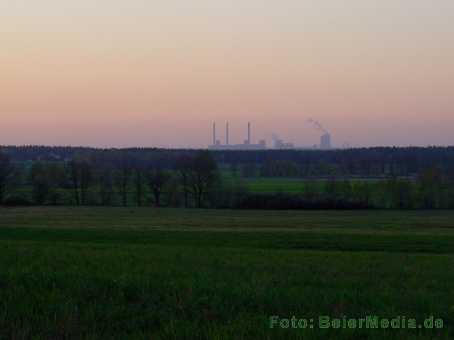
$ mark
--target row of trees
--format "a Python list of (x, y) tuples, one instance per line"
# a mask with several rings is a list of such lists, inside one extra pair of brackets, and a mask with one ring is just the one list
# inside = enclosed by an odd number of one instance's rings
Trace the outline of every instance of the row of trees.
[(450, 181), (439, 180), (431, 176), (437, 171), (429, 170), (415, 181), (395, 178), (373, 182), (373, 181), (329, 180), (322, 182), (307, 181), (300, 193), (290, 193), (280, 192), (276, 193), (246, 194), (238, 203), (236, 207), (246, 209), (454, 209), (454, 183)]
[[(454, 182), (450, 177), (445, 175), (437, 168), (430, 168), (423, 171), (414, 179), (410, 179), (394, 177), (383, 180), (339, 181), (332, 179), (325, 182), (323, 190), (321, 194), (325, 199), (343, 202), (352, 202), (360, 207), (373, 208), (412, 209), (426, 209), (445, 208), (450, 209), (454, 208)], [(309, 188), (306, 191), (306, 197), (312, 195), (316, 191)]]
[(72, 160), (65, 162), (58, 162), (40, 161), (14, 164), (7, 155), (0, 153), (0, 203), (13, 204), (25, 204), (30, 196), (30, 203), (41, 205), (45, 204), (104, 205), (134, 205), (141, 206), (149, 204), (161, 207), (163, 194), (166, 193), (167, 200), (172, 201), (172, 195), (177, 196), (181, 190), (184, 207), (196, 206), (202, 207), (209, 203), (208, 196), (214, 192), (216, 185), (219, 181), (219, 174), (216, 163), (208, 152), (201, 152), (188, 156), (182, 156), (170, 167), (162, 167), (160, 162), (146, 161), (135, 158), (125, 153), (110, 157), (101, 157), (91, 154), (76, 156)]
[[(376, 147), (339, 150), (268, 150), (246, 151), (213, 151), (212, 156), (219, 166), (230, 166), (234, 169), (242, 169), (246, 173), (252, 173), (264, 176), (297, 176), (302, 177), (340, 175), (370, 177), (391, 176), (413, 176), (431, 167), (438, 167), (445, 173), (454, 173), (454, 147), (429, 147), (425, 148), (417, 147), (400, 148), (394, 147)], [(193, 150), (178, 150), (138, 148), (120, 150), (116, 149), (98, 149), (75, 147), (11, 146), (2, 148), (14, 161), (21, 162), (32, 160), (55, 161), (68, 161), (81, 154), (90, 154), (96, 157), (104, 157), (108, 155), (115, 157), (123, 153), (130, 155), (137, 159), (145, 160), (153, 158), (160, 163), (160, 167), (170, 167), (182, 156), (193, 156), (199, 151)]]
[[(286, 193), (272, 193), (262, 194), (250, 193), (240, 176), (235, 180), (223, 181), (217, 163), (210, 152), (206, 151), (184, 153), (175, 159), (157, 157), (153, 158), (137, 157), (136, 153), (120, 151), (114, 152), (78, 154), (68, 161), (43, 161), (13, 162), (9, 156), (0, 152), (0, 204), (13, 205), (35, 204), (40, 205), (95, 205), (150, 206), (252, 208), (262, 209), (315, 208), (394, 208), (399, 209), (432, 208), (454, 208), (454, 181), (450, 174), (437, 167), (430, 167), (412, 178), (401, 178), (394, 176), (384, 180), (349, 180), (334, 174), (323, 181), (301, 180), (301, 192), (292, 194)], [(296, 170), (293, 163), (286, 161), (270, 161), (263, 165), (262, 170), (267, 176), (291, 173)], [(230, 169), (234, 173), (238, 170)]]
[(0, 203), (2, 203), (6, 195), (7, 191), (8, 183), (9, 185), (12, 181), (14, 170), (14, 168), (12, 164), (9, 156), (0, 152)]

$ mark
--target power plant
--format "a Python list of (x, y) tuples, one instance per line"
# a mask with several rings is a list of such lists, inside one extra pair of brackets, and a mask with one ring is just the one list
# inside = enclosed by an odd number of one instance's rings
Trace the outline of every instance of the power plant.
[(212, 144), (208, 146), (210, 150), (266, 150), (266, 141), (261, 139), (257, 145), (252, 142), (252, 129), (250, 121), (247, 127), (247, 137), (242, 144), (230, 144), (230, 133), (229, 122), (226, 123), (225, 143), (223, 145), (220, 139), (217, 139), (216, 122), (213, 123), (212, 140)]
[(311, 118), (307, 120), (307, 123), (311, 124), (317, 130), (322, 133), (320, 140), (319, 148), (323, 150), (327, 150), (332, 149), (331, 135), (330, 134), (323, 126), (323, 125), (316, 120), (315, 120)]
[(327, 150), (332, 148), (331, 141), (331, 135), (328, 133), (324, 133), (320, 138), (320, 149)]
[[(242, 144), (231, 144), (230, 135), (230, 127), (229, 122), (226, 122), (225, 129), (225, 140), (223, 144), (217, 136), (217, 129), (216, 122), (213, 122), (212, 129), (212, 143), (207, 147), (211, 150), (267, 150), (267, 145), (265, 140), (261, 140), (257, 143), (254, 143), (252, 139), (252, 126), (249, 121), (247, 125), (247, 134), (245, 139)], [(277, 136), (273, 134), (272, 139), (273, 143), (272, 148), (277, 150), (308, 149), (312, 149), (329, 150), (333, 148), (331, 137), (331, 135), (318, 121), (311, 119), (307, 120), (308, 123), (321, 133), (319, 144), (312, 147), (299, 147), (290, 142), (285, 141)]]
[(274, 149), (283, 150), (288, 150), (295, 149), (295, 145), (293, 143), (287, 142), (277, 136), (278, 135), (273, 134), (273, 137), (272, 135)]

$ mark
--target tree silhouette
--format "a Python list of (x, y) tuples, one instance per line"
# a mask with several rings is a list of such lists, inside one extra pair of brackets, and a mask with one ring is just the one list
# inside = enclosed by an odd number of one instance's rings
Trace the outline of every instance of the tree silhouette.
[(13, 165), (12, 165), (10, 157), (6, 154), (0, 151), (0, 205), (4, 200), (6, 195), (7, 187), (11, 179), (14, 169)]

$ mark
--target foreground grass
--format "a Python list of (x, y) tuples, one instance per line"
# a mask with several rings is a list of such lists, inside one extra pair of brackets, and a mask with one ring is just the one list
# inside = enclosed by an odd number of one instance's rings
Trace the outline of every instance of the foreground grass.
[[(160, 339), (417, 339), (453, 338), (454, 292), (452, 285), (454, 277), (454, 213), (450, 212), (257, 212), (92, 208), (31, 208), (0, 210), (0, 338), (11, 339), (111, 338)], [(371, 314), (389, 318), (400, 315), (421, 320), (431, 315), (445, 320), (444, 328), (440, 330), (369, 330), (269, 329), (269, 317), (273, 315), (316, 318), (320, 315), (362, 317)]]

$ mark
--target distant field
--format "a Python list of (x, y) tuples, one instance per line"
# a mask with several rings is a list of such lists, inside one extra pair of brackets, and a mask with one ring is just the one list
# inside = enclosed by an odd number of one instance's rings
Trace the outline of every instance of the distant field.
[[(229, 175), (228, 173), (224, 172), (223, 175), (224, 182), (230, 184), (235, 183), (241, 183), (249, 192), (256, 193), (303, 193), (305, 186), (305, 180), (301, 178), (283, 178), (261, 177), (238, 177), (236, 178)], [(317, 181), (313, 183), (319, 190), (323, 189), (324, 181)]]
[[(413, 339), (452, 339), (454, 335), (454, 270), (454, 211), (300, 211), (296, 212), (115, 208), (20, 208), (0, 210), (0, 339), (67, 339), (76, 338), (99, 339)], [(369, 314), (392, 318), (399, 315), (420, 320), (432, 315), (445, 321), (443, 329), (349, 329), (269, 329), (269, 317), (273, 315), (318, 319), (319, 315), (359, 318)]]
[[(244, 179), (244, 182), (247, 188), (250, 192), (261, 193), (274, 193), (278, 192), (285, 193), (303, 193), (305, 186), (303, 179), (293, 178), (250, 178), (248, 179)], [(317, 187), (321, 190), (323, 186), (322, 182), (317, 183)]]
[[(307, 187), (308, 183), (310, 183), (311, 189), (320, 192), (324, 191), (327, 180), (325, 179), (314, 179), (292, 178), (255, 177), (249, 178), (246, 177), (239, 180), (244, 186), (249, 191), (253, 193), (287, 193), (300, 194), (304, 192)], [(380, 179), (350, 179), (349, 181), (354, 184), (364, 182), (377, 183)], [(234, 183), (235, 179), (226, 175), (224, 178), (227, 183)], [(342, 181), (344, 179), (337, 179), (338, 181)]]

